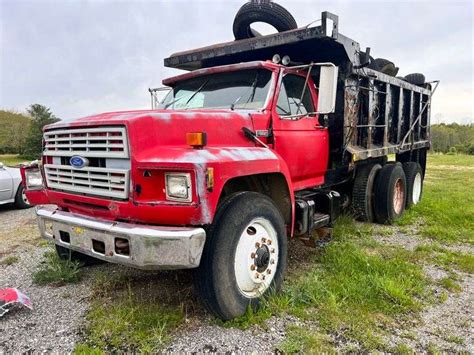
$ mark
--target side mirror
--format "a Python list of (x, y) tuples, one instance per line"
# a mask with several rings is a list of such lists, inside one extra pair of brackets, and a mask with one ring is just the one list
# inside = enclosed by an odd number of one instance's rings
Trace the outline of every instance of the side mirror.
[(157, 109), (172, 89), (171, 87), (161, 87), (159, 88), (149, 88), (148, 90), (151, 96), (151, 108), (153, 109)]
[(320, 73), (318, 97), (318, 108), (317, 113), (322, 114), (327, 114), (335, 112), (336, 96), (337, 88), (338, 68), (332, 64), (327, 64), (320, 67)]

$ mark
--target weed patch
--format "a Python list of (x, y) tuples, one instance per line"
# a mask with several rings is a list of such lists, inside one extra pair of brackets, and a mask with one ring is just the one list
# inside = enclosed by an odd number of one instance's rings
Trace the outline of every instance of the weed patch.
[(101, 349), (107, 352), (123, 352), (152, 353), (159, 352), (168, 342), (173, 331), (184, 319), (186, 311), (184, 306), (187, 302), (182, 295), (171, 294), (167, 297), (156, 290), (153, 279), (146, 275), (132, 276), (126, 273), (111, 274), (105, 272), (101, 272), (96, 275), (94, 284), (92, 288), (94, 299), (87, 315), (87, 323), (85, 333), (85, 342), (75, 349), (76, 353), (82, 352), (87, 353), (87, 349)]
[(451, 251), (443, 247), (438, 244), (425, 244), (418, 246), (415, 250), (415, 255), (420, 259), (428, 260), (433, 263), (433, 261), (449, 270), (453, 268), (467, 273), (474, 273), (474, 255), (467, 254)]
[(33, 273), (33, 282), (39, 285), (52, 284), (58, 285), (68, 283), (74, 283), (80, 280), (80, 265), (78, 261), (64, 260), (59, 258), (56, 252), (52, 251), (45, 254), (45, 261), (36, 272)]
[(290, 326), (287, 330), (287, 336), (284, 342), (283, 342), (277, 346), (277, 350), (286, 354), (304, 353), (313, 354), (335, 354), (336, 352), (333, 346), (331, 338), (314, 330), (312, 330), (295, 326)]
[(14, 264), (18, 262), (21, 259), (17, 256), (13, 255), (9, 256), (8, 256), (0, 260), (0, 265), (2, 265), (9, 266)]

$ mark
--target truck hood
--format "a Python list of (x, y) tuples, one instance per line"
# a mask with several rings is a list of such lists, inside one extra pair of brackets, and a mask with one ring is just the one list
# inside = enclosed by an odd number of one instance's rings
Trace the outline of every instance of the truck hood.
[(113, 125), (126, 125), (132, 152), (148, 150), (161, 146), (186, 146), (186, 133), (193, 132), (207, 132), (207, 146), (253, 146), (254, 144), (243, 135), (242, 128), (246, 127), (253, 130), (251, 111), (211, 110), (143, 110), (139, 111), (129, 111), (106, 113), (90, 116), (70, 121), (63, 121), (47, 126), (45, 130), (68, 128)]

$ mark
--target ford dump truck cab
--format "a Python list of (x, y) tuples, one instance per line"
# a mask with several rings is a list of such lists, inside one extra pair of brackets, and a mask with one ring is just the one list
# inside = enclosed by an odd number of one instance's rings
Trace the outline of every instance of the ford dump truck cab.
[[(37, 206), (38, 224), (43, 237), (54, 240), (59, 256), (88, 262), (92, 258), (144, 269), (193, 269), (196, 290), (209, 310), (224, 320), (239, 316), (282, 283), (287, 261), (287, 237), (299, 236), (312, 238), (313, 231), (323, 231), (326, 236), (342, 208), (350, 208), (360, 220), (390, 223), (401, 215), (406, 208), (419, 201), (429, 142), (429, 106), (431, 91), (365, 67), (358, 47), (348, 48), (345, 37), (329, 37), (310, 28), (261, 38), (232, 42), (187, 53), (179, 53), (165, 60), (166, 65), (192, 71), (163, 81), (171, 89), (164, 100), (151, 110), (107, 113), (47, 126), (44, 131), (44, 150), (41, 164), (22, 167), (22, 174), (28, 200)], [(285, 65), (270, 53), (286, 54)], [(387, 155), (394, 153), (398, 162), (387, 163)], [(315, 48), (309, 62), (306, 46)]]

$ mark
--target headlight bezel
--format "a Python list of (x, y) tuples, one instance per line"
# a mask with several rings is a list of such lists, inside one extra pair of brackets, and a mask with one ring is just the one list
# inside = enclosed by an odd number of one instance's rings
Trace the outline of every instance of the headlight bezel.
[[(165, 190), (166, 200), (174, 202), (179, 202), (188, 203), (192, 202), (193, 198), (192, 189), (192, 184), (191, 173), (183, 172), (173, 172), (171, 173), (165, 173)], [(181, 197), (175, 192), (171, 191), (173, 182), (172, 179), (180, 179), (184, 182), (186, 191), (186, 196)]]
[[(40, 190), (44, 188), (44, 181), (42, 173), (40, 169), (38, 168), (34, 168), (30, 169), (26, 169), (25, 172), (25, 181), (26, 189), (29, 190)], [(34, 178), (35, 179), (37, 180), (33, 183), (32, 184)]]

